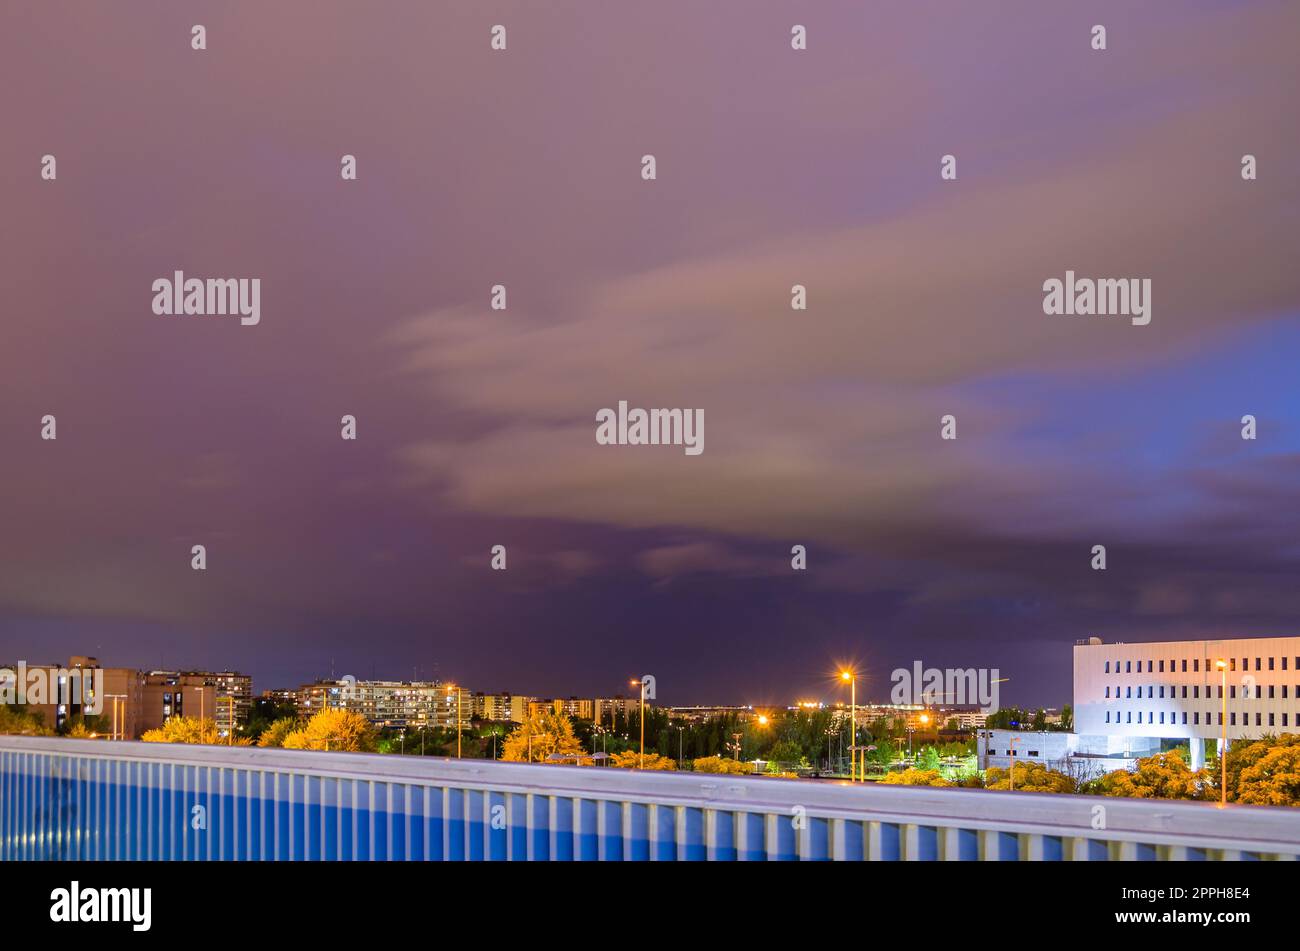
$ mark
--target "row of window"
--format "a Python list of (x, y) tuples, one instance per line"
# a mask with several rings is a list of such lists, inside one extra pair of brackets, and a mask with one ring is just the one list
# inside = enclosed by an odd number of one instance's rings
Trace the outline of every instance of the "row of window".
[[(1280, 699), (1290, 699), (1289, 685), (1266, 685), (1242, 684), (1240, 695), (1240, 699)], [(1110, 685), (1105, 688), (1105, 699), (1143, 698), (1143, 685), (1121, 687), (1116, 685), (1112, 696)], [(1191, 699), (1201, 699), (1200, 685), (1168, 685), (1168, 698), (1177, 698), (1180, 688), (1182, 698), (1187, 699), (1191, 689)], [(1162, 685), (1146, 685), (1146, 697), (1152, 698), (1157, 697), (1166, 698), (1166, 687)], [(1206, 685), (1205, 698), (1223, 698), (1223, 689), (1221, 685)], [(1238, 699), (1238, 687), (1234, 684), (1229, 686), (1229, 699)], [(1295, 697), (1300, 700), (1300, 684), (1296, 684)]]
[[(1254, 671), (1264, 670), (1263, 661), (1267, 661), (1267, 670), (1272, 671), (1278, 668), (1274, 665), (1280, 660), (1280, 670), (1288, 670), (1288, 656), (1262, 658), (1257, 656), (1254, 660)], [(1109, 661), (1105, 662), (1105, 673), (1134, 673), (1133, 661)], [(1237, 657), (1228, 658), (1230, 671), (1247, 671), (1251, 669), (1248, 657), (1241, 657), (1239, 668)], [(1166, 660), (1147, 660), (1145, 672), (1166, 672)], [(1201, 672), (1200, 658), (1192, 658), (1190, 672)], [(1176, 672), (1179, 661), (1168, 660), (1168, 673)], [(1189, 660), (1185, 658), (1181, 660), (1181, 672), (1189, 672)], [(1213, 661), (1206, 659), (1205, 670), (1209, 672), (1215, 669)], [(1136, 672), (1143, 673), (1143, 661), (1138, 659)], [(1300, 670), (1300, 655), (1296, 655), (1294, 669)]]
[[(1137, 712), (1135, 721), (1133, 711), (1114, 711), (1114, 718), (1112, 722), (1112, 714), (1109, 710), (1106, 715), (1106, 723), (1143, 723), (1142, 712)], [(1256, 711), (1254, 726), (1264, 726), (1264, 717), (1267, 716), (1267, 726), (1274, 727), (1278, 725), (1275, 713), (1262, 714)], [(1223, 725), (1223, 715), (1221, 711), (1216, 713), (1206, 712), (1204, 725)], [(1147, 711), (1145, 720), (1146, 724), (1166, 724), (1166, 714), (1160, 711), (1158, 722), (1154, 712)], [(1290, 726), (1288, 713), (1284, 712), (1280, 714), (1280, 726), (1285, 727)], [(1177, 712), (1170, 712), (1167, 723), (1175, 725), (1179, 723)], [(1229, 715), (1229, 725), (1238, 726), (1238, 714), (1232, 711)], [(1241, 726), (1250, 726), (1250, 713), (1242, 713), (1241, 718)], [(1193, 712), (1192, 725), (1201, 725), (1201, 717), (1199, 712)], [(1188, 725), (1188, 713), (1184, 710), (1181, 714), (1181, 725)], [(1300, 715), (1297, 715), (1297, 726), (1300, 726)], [(1217, 724), (1213, 718), (1217, 716)]]

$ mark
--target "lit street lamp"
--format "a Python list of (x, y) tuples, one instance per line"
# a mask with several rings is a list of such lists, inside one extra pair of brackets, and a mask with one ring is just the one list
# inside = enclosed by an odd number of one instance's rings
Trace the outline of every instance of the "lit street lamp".
[(646, 690), (646, 683), (644, 679), (630, 681), (631, 686), (640, 686), (640, 750), (638, 762), (638, 769), (643, 769), (644, 765), (645, 729), (645, 712)]
[(840, 674), (840, 679), (851, 684), (851, 717), (850, 721), (851, 735), (850, 747), (851, 757), (851, 782), (857, 782), (858, 771), (857, 767), (858, 759), (856, 750), (857, 746), (856, 727), (856, 672), (844, 669)]

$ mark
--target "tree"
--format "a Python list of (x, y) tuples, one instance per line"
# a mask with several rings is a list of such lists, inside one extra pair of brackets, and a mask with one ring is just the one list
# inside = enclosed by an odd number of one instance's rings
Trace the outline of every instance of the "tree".
[(504, 741), (502, 760), (512, 762), (546, 762), (552, 754), (573, 758), (580, 763), (583, 756), (590, 762), (590, 755), (584, 749), (574, 733), (572, 724), (568, 716), (545, 709), (531, 716), (517, 727)]
[(223, 742), (218, 733), (216, 724), (213, 719), (182, 716), (173, 716), (166, 720), (162, 727), (146, 731), (141, 736), (141, 741), (148, 742), (180, 743), (187, 744), (217, 744)]
[(1202, 799), (1211, 785), (1207, 771), (1192, 771), (1177, 749), (1138, 760), (1134, 771), (1118, 770), (1107, 773), (1085, 787), (1085, 791), (1105, 796), (1176, 799)]
[[(1285, 806), (1300, 805), (1300, 735), (1284, 734), (1279, 736), (1269, 736), (1253, 741), (1237, 741), (1232, 744), (1227, 758), (1229, 799), (1246, 804)], [(1217, 791), (1217, 773), (1212, 773), (1212, 784)]]
[(943, 787), (954, 786), (952, 782), (944, 778), (938, 770), (909, 768), (902, 771), (887, 774), (880, 782), (889, 785), (913, 785)]
[(7, 704), (0, 704), (0, 734), (29, 735), (41, 736), (49, 735), (53, 732), (44, 725), (43, 718), (39, 711), (29, 711), (21, 710)]
[(638, 751), (628, 750), (628, 751), (612, 754), (609, 760), (610, 765), (619, 768), (643, 768), (647, 770), (677, 770), (676, 762), (672, 759), (656, 753), (646, 752), (644, 759), (644, 765), (640, 763), (641, 758)]
[(298, 729), (298, 720), (294, 717), (284, 717), (273, 722), (260, 734), (256, 746), (267, 748), (282, 747), (287, 736)]
[(705, 773), (732, 774), (753, 774), (753, 769), (750, 764), (731, 759), (723, 758), (719, 756), (710, 756), (695, 759), (692, 764), (695, 771)]
[(302, 728), (290, 732), (284, 736), (282, 746), (287, 749), (321, 750), (355, 752), (370, 752), (375, 750), (375, 737), (369, 722), (361, 715), (353, 711), (338, 709), (326, 709), (314, 715)]
[(1077, 783), (1073, 778), (1066, 774), (1048, 767), (1044, 764), (1017, 762), (1013, 765), (1010, 777), (1007, 770), (999, 768), (988, 768), (985, 779), (985, 788), (992, 790), (1007, 790), (1011, 789), (1028, 792), (1073, 793), (1077, 791)]
[(930, 771), (936, 771), (940, 768), (941, 762), (939, 753), (934, 747), (926, 746), (919, 755), (917, 761), (917, 768), (921, 770)]

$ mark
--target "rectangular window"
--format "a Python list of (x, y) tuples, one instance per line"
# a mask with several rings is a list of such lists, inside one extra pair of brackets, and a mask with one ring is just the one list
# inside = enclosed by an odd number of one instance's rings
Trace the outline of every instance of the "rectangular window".
[(1255, 659), (1255, 669), (1257, 672), (1262, 670), (1262, 658), (1257, 656)]
[(1110, 661), (1106, 661), (1105, 663), (1105, 667), (1104, 672), (1106, 673), (1110, 673)]
[(1230, 668), (1231, 671), (1236, 671), (1237, 667), (1236, 662), (1236, 657), (1229, 658)]
[(1199, 658), (1193, 659), (1193, 672), (1199, 672)]
[(1163, 673), (1164, 671), (1164, 661), (1163, 659), (1159, 661), (1159, 672)]
[(1160, 712), (1160, 718), (1159, 722), (1163, 725), (1165, 721), (1165, 716), (1164, 712)]
[(1147, 672), (1153, 672), (1153, 661), (1148, 659), (1147, 664)]
[(1193, 719), (1194, 725), (1199, 725), (1200, 722), (1199, 717), (1199, 712), (1194, 712)]
[(1235, 726), (1236, 724), (1236, 713), (1234, 712), (1230, 714), (1230, 725)]
[(1105, 698), (1109, 699), (1110, 697), (1110, 688), (1108, 685), (1105, 689)]
[(1182, 715), (1182, 719), (1181, 721), (1183, 725), (1187, 725), (1187, 712), (1183, 710)]
[(1125, 661), (1126, 667), (1125, 673), (1131, 672), (1132, 661)]
[(1262, 715), (1259, 711), (1255, 715), (1255, 726), (1262, 726)]
[(1275, 668), (1275, 658), (1271, 656), (1268, 659), (1268, 670), (1272, 672)]
[(1181, 669), (1183, 673), (1188, 672), (1188, 661), (1184, 658), (1181, 663)]
[(1275, 714), (1270, 712), (1268, 716), (1269, 716), (1269, 721), (1268, 725), (1271, 727), (1275, 726)]

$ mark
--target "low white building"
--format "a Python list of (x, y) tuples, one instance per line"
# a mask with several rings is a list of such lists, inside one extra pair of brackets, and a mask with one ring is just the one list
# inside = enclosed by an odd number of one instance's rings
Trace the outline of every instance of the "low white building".
[(1080, 736), (1124, 737), (1131, 745), (1153, 746), (1150, 740), (1189, 740), (1193, 768), (1201, 768), (1205, 761), (1205, 740), (1221, 745), (1224, 734), (1229, 740), (1300, 731), (1300, 637), (1283, 637), (1161, 642), (1138, 644), (1110, 643), (1093, 638), (1074, 646), (1074, 728)]

